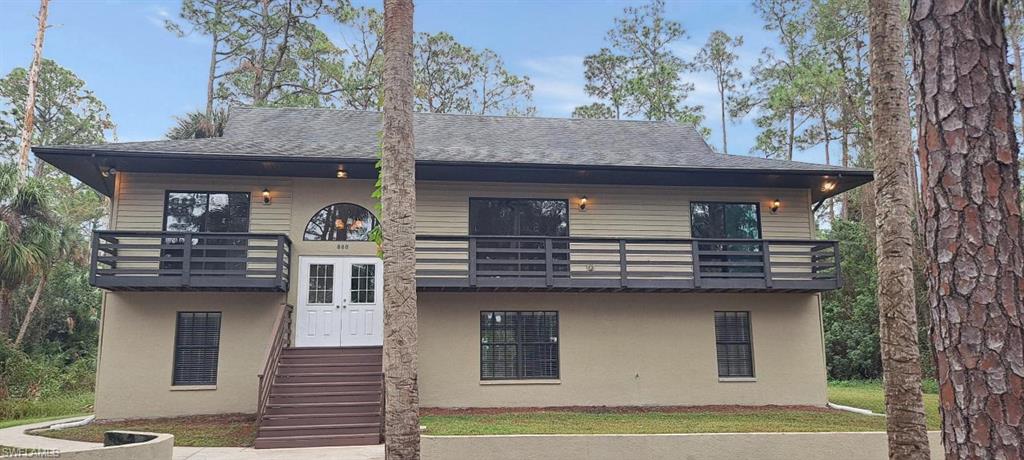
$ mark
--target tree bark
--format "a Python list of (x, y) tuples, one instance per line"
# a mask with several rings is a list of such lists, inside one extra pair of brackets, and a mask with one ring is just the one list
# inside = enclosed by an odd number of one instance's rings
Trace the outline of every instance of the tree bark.
[(35, 104), (39, 71), (41, 66), (42, 52), (47, 20), (49, 0), (40, 0), (40, 7), (38, 15), (38, 27), (34, 45), (33, 60), (29, 69), (27, 95), (25, 105), (25, 113), (19, 148), (19, 165), (20, 177), (25, 178), (28, 174), (29, 156), (34, 128)]
[(1024, 458), (1024, 301), (1024, 287), (1018, 146), (1013, 124), (1014, 104), (1003, 25), (1003, 1), (913, 0), (911, 7), (911, 37), (918, 108), (918, 142), (924, 188), (922, 207), (927, 258), (928, 297), (932, 321), (932, 337), (938, 370), (944, 447), (947, 458)]
[(875, 195), (878, 284), (879, 333), (885, 390), (889, 457), (893, 459), (929, 459), (930, 455), (921, 385), (921, 373), (913, 265), (914, 241), (910, 168), (912, 163), (908, 148), (910, 136), (908, 89), (904, 69), (904, 24), (901, 12), (901, 0), (869, 0), (870, 40), (870, 84), (872, 92), (872, 131), (876, 182)]
[(48, 280), (49, 272), (43, 272), (39, 282), (27, 309), (18, 333), (14, 342), (14, 347), (19, 347), (23, 340), (33, 316), (39, 304), (39, 300)]
[(8, 334), (10, 329), (12, 312), (11, 313), (13, 292), (0, 282), (0, 341), (4, 341), (9, 340)]
[(385, 453), (387, 459), (419, 459), (419, 404), (417, 377), (417, 301), (415, 271), (415, 207), (416, 201), (413, 126), (413, 6), (412, 0), (386, 0), (384, 6), (384, 114), (381, 171), (383, 253), (384, 263), (384, 321), (385, 425)]
[(720, 101), (721, 117), (722, 137), (722, 141), (723, 149), (722, 153), (728, 154), (727, 142), (726, 121), (726, 105), (724, 95), (724, 89), (720, 83), (719, 85)]

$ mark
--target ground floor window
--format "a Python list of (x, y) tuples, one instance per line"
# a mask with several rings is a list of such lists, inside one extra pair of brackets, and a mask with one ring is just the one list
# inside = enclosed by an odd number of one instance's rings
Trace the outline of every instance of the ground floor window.
[(481, 346), (481, 380), (554, 379), (559, 378), (559, 350), (558, 346), (559, 324), (558, 311), (482, 311), (480, 316)]
[(719, 377), (754, 377), (753, 368), (749, 312), (743, 311), (717, 311), (715, 315), (715, 325), (718, 369)]
[(221, 318), (221, 312), (178, 312), (176, 327), (173, 378), (173, 385), (215, 385), (217, 381), (217, 375)]

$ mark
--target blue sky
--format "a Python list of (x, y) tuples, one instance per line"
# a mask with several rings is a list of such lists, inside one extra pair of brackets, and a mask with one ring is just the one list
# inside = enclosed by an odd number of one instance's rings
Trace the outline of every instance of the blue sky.
[[(43, 55), (76, 72), (108, 106), (117, 125), (117, 141), (158, 140), (174, 122), (174, 116), (203, 106), (209, 43), (201, 37), (179, 38), (163, 29), (163, 18), (176, 16), (180, 1), (52, 0)], [(551, 2), (538, 0), (422, 0), (416, 3), (415, 24), (417, 31), (449, 31), (461, 42), (477, 48), (491, 48), (500, 54), (512, 71), (530, 76), (535, 85), (534, 102), (541, 117), (569, 117), (573, 107), (592, 101), (583, 93), (583, 57), (598, 50), (604, 43), (605, 33), (625, 6), (639, 2), (600, 0), (564, 0)], [(774, 45), (774, 37), (764, 31), (748, 0), (668, 0), (668, 16), (683, 23), (690, 36), (677, 50), (682, 57), (691, 59), (713, 29), (743, 35), (746, 41), (740, 53), (744, 69), (754, 63), (762, 47)], [(12, 68), (29, 65), (36, 24), (37, 0), (0, 0), (0, 74), (6, 75)], [(709, 142), (719, 145), (717, 94), (710, 75), (697, 73), (684, 76), (696, 86), (688, 102), (703, 105), (713, 132)], [(748, 154), (757, 132), (749, 118), (729, 125), (730, 152)], [(797, 152), (796, 160), (823, 162), (820, 151)], [(342, 36), (342, 26), (330, 24), (325, 29), (330, 37)], [(357, 0), (356, 4), (380, 7), (380, 2)]]

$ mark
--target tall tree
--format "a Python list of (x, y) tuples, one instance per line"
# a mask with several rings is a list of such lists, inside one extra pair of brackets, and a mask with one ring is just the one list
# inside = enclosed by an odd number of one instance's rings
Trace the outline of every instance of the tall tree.
[(33, 58), (28, 75), (27, 96), (25, 100), (24, 120), (19, 148), (19, 170), (22, 177), (27, 175), (29, 164), (29, 152), (31, 147), (34, 130), (35, 103), (40, 65), (42, 60), (42, 52), (47, 20), (49, 0), (40, 0), (40, 7), (38, 15), (38, 26), (33, 49)]
[(385, 454), (389, 460), (419, 459), (419, 425), (417, 302), (415, 271), (415, 211), (416, 207), (415, 160), (413, 133), (414, 81), (413, 58), (413, 4), (411, 0), (386, 0), (384, 8), (384, 110), (381, 167), (381, 191), (384, 273), (384, 341), (383, 354), (385, 382)]
[(914, 0), (910, 12), (911, 40), (918, 107), (918, 147), (922, 164), (924, 232), (933, 341), (938, 369), (944, 447), (947, 458), (1024, 458), (1024, 299), (1024, 258), (1021, 214), (1018, 144), (1013, 125), (1014, 104), (1004, 31), (1004, 1)]
[(49, 190), (39, 178), (31, 177), (26, 178), (12, 163), (0, 163), (0, 341), (7, 340), (12, 318), (12, 294), (14, 289), (35, 274), (39, 272), (54, 246), (56, 235), (54, 228), (55, 219), (52, 210), (52, 197)]
[(675, 53), (674, 46), (687, 35), (681, 23), (666, 18), (665, 0), (652, 0), (639, 7), (625, 7), (623, 16), (615, 18), (613, 28), (609, 30), (606, 37), (609, 47), (587, 58), (588, 94), (608, 100), (619, 116), (621, 107), (628, 116), (637, 116), (649, 120), (674, 120), (699, 126), (703, 119), (703, 107), (685, 105), (687, 97), (695, 86), (682, 80), (681, 72), (693, 69), (693, 65), (685, 61)]
[(601, 103), (597, 102), (575, 108), (572, 113), (572, 118), (583, 119), (618, 119), (618, 116), (613, 108)]
[(720, 30), (715, 30), (709, 37), (705, 45), (697, 55), (695, 62), (699, 69), (711, 72), (714, 76), (720, 101), (720, 113), (722, 145), (722, 152), (728, 154), (726, 120), (727, 113), (726, 102), (731, 97), (730, 93), (736, 89), (738, 83), (742, 77), (742, 72), (737, 66), (738, 55), (733, 51), (743, 45), (743, 36), (733, 37)]
[[(627, 66), (628, 60), (625, 56), (614, 54), (609, 48), (602, 48), (598, 53), (587, 56), (584, 60), (584, 75), (586, 82), (584, 89), (588, 95), (607, 101), (613, 113), (613, 117), (604, 117), (602, 113), (602, 118), (621, 118), (622, 108), (626, 101), (629, 76)], [(577, 108), (583, 114), (598, 114), (593, 112), (594, 103), (589, 110), (584, 106)], [(581, 116), (580, 118), (595, 118), (588, 116)]]
[(912, 161), (907, 146), (910, 141), (908, 86), (905, 77), (905, 32), (900, 0), (869, 0), (872, 110), (872, 133), (875, 147), (877, 255), (879, 328), (885, 391), (889, 455), (891, 459), (929, 459), (930, 454), (922, 392), (915, 287), (914, 264), (913, 196), (910, 172)]
[[(31, 145), (84, 144), (104, 142), (106, 136), (113, 131), (114, 125), (106, 106), (86, 85), (84, 81), (69, 70), (48, 59), (43, 59), (40, 66), (34, 108)], [(0, 80), (0, 132), (20, 132), (24, 130), (26, 117), (23, 111), (28, 94), (29, 71), (23, 68), (15, 68)], [(0, 139), (0, 156), (16, 155), (20, 147), (11, 136), (8, 140)], [(35, 162), (35, 176), (50, 170), (44, 162)]]
[(216, 137), (222, 137), (226, 126), (229, 113), (228, 109), (218, 108), (211, 113), (197, 112), (191, 112), (180, 117), (176, 117), (177, 124), (169, 130), (165, 135), (168, 139), (174, 139), (178, 140), (187, 139), (196, 139)]

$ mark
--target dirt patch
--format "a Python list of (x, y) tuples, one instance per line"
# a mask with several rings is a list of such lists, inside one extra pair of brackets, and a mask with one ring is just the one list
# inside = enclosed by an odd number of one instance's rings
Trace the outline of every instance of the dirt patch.
[(703, 405), (699, 406), (570, 406), (477, 408), (421, 408), (421, 415), (434, 416), (463, 415), (492, 415), (553, 412), (630, 414), (649, 413), (746, 413), (790, 411), (833, 413), (838, 411), (825, 407), (802, 405), (764, 405), (760, 406), (738, 405)]

